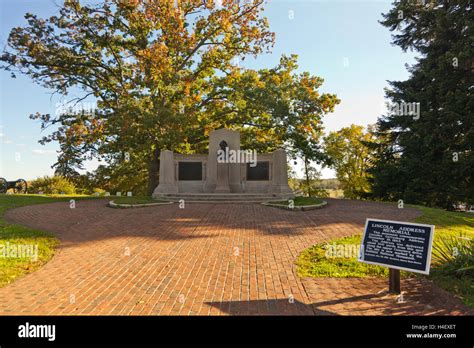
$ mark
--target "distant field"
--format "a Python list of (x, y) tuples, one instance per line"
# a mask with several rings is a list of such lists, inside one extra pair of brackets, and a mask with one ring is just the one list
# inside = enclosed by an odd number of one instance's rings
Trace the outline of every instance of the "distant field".
[(343, 190), (332, 189), (328, 189), (329, 197), (332, 198), (344, 198), (344, 195)]

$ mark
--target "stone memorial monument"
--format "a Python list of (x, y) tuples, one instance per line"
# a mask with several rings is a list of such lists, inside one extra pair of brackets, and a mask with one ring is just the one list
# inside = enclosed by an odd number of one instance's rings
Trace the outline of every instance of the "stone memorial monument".
[(154, 191), (153, 197), (171, 200), (187, 199), (189, 201), (256, 201), (281, 200), (295, 197), (288, 184), (286, 152), (281, 148), (271, 153), (258, 154), (254, 151), (240, 149), (240, 132), (227, 129), (218, 129), (210, 133), (209, 154), (176, 154), (168, 150), (162, 150), (160, 157), (159, 184)]

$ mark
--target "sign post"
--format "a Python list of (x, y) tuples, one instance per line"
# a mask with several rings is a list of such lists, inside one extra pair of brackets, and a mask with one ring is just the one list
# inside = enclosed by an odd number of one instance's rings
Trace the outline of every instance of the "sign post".
[(400, 274), (400, 270), (391, 268), (389, 268), (389, 292), (399, 294), (401, 293), (401, 285)]
[(389, 267), (389, 292), (400, 294), (401, 291), (400, 270), (404, 270), (424, 274), (429, 274), (431, 258), (431, 252), (434, 233), (434, 225), (428, 225), (404, 222), (385, 220), (371, 219), (367, 218), (365, 228), (361, 243), (361, 250), (358, 260), (369, 264), (385, 266)]

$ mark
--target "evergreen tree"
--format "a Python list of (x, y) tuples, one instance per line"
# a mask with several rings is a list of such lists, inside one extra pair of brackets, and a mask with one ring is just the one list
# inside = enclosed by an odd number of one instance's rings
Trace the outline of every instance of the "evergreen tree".
[[(385, 199), (402, 199), (409, 203), (415, 203), (452, 208), (454, 203), (474, 203), (474, 129), (473, 125), (474, 111), (474, 100), (472, 96), (474, 89), (474, 30), (472, 26), (474, 15), (471, 1), (412, 1), (397, 1), (381, 23), (395, 33), (392, 37), (394, 43), (405, 51), (411, 49), (419, 53), (416, 64), (409, 67), (410, 77), (405, 81), (391, 81), (386, 96), (390, 101), (389, 113), (378, 120), (377, 160), (371, 172), (373, 176), (372, 187), (374, 197)], [(419, 115), (415, 110), (419, 106)]]

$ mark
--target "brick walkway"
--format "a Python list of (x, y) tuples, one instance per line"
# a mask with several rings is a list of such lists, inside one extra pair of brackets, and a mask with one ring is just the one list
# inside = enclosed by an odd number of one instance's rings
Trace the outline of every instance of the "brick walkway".
[(339, 237), (361, 233), (367, 217), (406, 221), (417, 217), (418, 211), (407, 208), (401, 210), (387, 204), (338, 200), (331, 200), (325, 209), (303, 212), (291, 212), (258, 205), (239, 205), (189, 204), (182, 210), (176, 205), (123, 210), (107, 208), (104, 201), (78, 201), (75, 209), (70, 209), (68, 203), (27, 206), (8, 211), (5, 216), (8, 221), (53, 232), (62, 240), (56, 256), (39, 270), (16, 281), (0, 290), (0, 314), (144, 315), (299, 314), (463, 314), (468, 313), (458, 300), (429, 283), (415, 279), (405, 282), (406, 303), (398, 303), (396, 298), (383, 292), (387, 281), (379, 279), (299, 279), (295, 272), (294, 261), (302, 250), (317, 243)]

